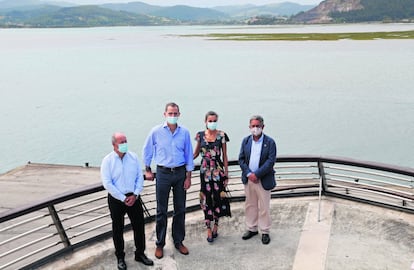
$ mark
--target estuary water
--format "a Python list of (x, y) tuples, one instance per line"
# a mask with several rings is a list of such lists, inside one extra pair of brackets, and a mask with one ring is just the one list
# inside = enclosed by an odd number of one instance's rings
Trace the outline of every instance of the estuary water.
[(181, 115), (179, 122), (190, 130), (192, 136), (204, 127), (204, 114), (213, 109), (219, 114), (219, 128), (227, 132), (230, 138), (228, 154), (230, 159), (236, 159), (242, 138), (249, 134), (248, 123), (250, 115), (259, 114), (265, 118), (265, 132), (276, 139), (279, 155), (305, 154), (338, 156), (410, 167), (414, 166), (414, 40), (330, 41), (220, 41), (197, 37), (185, 37), (180, 35), (215, 33), (249, 32), (254, 33), (282, 32), (286, 33), (414, 30), (414, 24), (358, 24), (348, 25), (247, 27), (225, 26), (133, 27), (45, 29), (0, 29), (0, 142), (0, 174), (30, 162), (82, 165), (87, 162), (92, 166), (99, 166), (104, 155), (112, 150), (110, 136), (115, 130), (127, 133), (130, 149), (141, 155), (142, 145), (151, 127), (162, 122), (164, 107), (167, 102), (174, 101), (180, 105)]

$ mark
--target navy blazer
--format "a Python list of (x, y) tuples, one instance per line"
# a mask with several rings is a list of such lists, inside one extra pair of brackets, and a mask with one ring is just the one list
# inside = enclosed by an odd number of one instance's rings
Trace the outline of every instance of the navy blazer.
[[(261, 180), (262, 185), (265, 190), (269, 190), (273, 189), (276, 185), (274, 165), (276, 161), (276, 157), (277, 153), (275, 141), (270, 137), (264, 134), (261, 152), (259, 167), (255, 173), (257, 177)], [(249, 164), (251, 151), (252, 141), (252, 135), (251, 135), (244, 138), (242, 142), (240, 151), (239, 156), (239, 164), (241, 168), (242, 172), (242, 180), (243, 184), (247, 184), (248, 181), (247, 174), (251, 172), (249, 168)]]

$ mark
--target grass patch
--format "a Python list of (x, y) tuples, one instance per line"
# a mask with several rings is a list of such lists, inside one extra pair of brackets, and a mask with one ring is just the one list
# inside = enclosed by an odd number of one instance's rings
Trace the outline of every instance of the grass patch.
[(251, 41), (321, 41), (334, 41), (343, 39), (358, 40), (390, 39), (414, 39), (414, 31), (397, 31), (393, 32), (372, 32), (350, 33), (213, 33), (202, 35), (181, 35), (185, 37), (204, 37), (208, 39), (217, 40)]

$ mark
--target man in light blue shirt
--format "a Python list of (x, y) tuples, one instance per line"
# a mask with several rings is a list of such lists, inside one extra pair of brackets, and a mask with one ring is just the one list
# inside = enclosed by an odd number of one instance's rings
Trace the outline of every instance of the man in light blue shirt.
[(180, 253), (185, 255), (189, 254), (188, 249), (182, 243), (185, 237), (185, 220), (186, 198), (186, 190), (190, 188), (191, 184), (191, 173), (194, 168), (192, 144), (189, 131), (184, 127), (177, 124), (180, 114), (178, 105), (172, 102), (166, 105), (164, 114), (166, 122), (153, 128), (146, 139), (143, 149), (143, 156), (145, 167), (145, 175), (146, 179), (155, 179), (151, 169), (152, 160), (154, 160), (156, 166), (156, 189), (157, 207), (156, 230), (157, 238), (155, 256), (162, 259), (166, 236), (168, 203), (171, 188), (173, 192), (174, 213), (172, 225), (172, 235), (175, 247)]
[(127, 266), (125, 262), (124, 241), (123, 235), (124, 229), (124, 217), (126, 213), (129, 216), (133, 230), (136, 250), (135, 253), (135, 260), (141, 262), (146, 265), (153, 265), (153, 261), (144, 254), (145, 248), (145, 242), (144, 219), (142, 205), (139, 196), (143, 189), (143, 176), (140, 164), (136, 154), (128, 151), (126, 136), (122, 133), (117, 132), (112, 137), (113, 151), (104, 157), (101, 166), (101, 177), (104, 188), (108, 191), (108, 204), (110, 211), (112, 222), (113, 240), (115, 248), (115, 252), (118, 262), (117, 266), (119, 270), (126, 270)]

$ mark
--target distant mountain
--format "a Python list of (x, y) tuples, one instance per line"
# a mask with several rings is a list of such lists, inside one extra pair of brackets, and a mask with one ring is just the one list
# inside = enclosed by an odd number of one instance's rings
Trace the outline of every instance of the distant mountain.
[(271, 4), (266, 5), (262, 5), (258, 6), (249, 4), (247, 5), (223, 6), (214, 7), (213, 9), (220, 11), (227, 14), (232, 17), (245, 18), (262, 15), (284, 16), (288, 17), (297, 14), (297, 13), (307, 11), (316, 6), (314, 5), (302, 5), (290, 2), (285, 2), (281, 3)]
[(312, 6), (303, 5), (287, 2), (277, 4), (257, 6), (256, 5), (226, 6), (210, 8), (200, 8), (182, 5), (170, 6), (160, 6), (150, 5), (140, 1), (125, 3), (108, 3), (100, 5), (75, 5), (57, 0), (44, 1), (38, 0), (0, 0), (0, 27), (68, 27), (95, 26), (122, 25), (150, 25), (190, 23), (229, 24), (243, 24), (251, 17), (259, 16), (264, 14), (271, 16), (285, 16), (285, 19), (293, 14), (310, 9)]
[(128, 3), (110, 3), (99, 5), (102, 7), (118, 11), (123, 11), (140, 14), (150, 14), (157, 11), (161, 9), (163, 9), (163, 7), (159, 6), (151, 5), (141, 2), (130, 2)]
[(62, 8), (54, 6), (48, 6), (51, 10), (47, 10), (43, 7), (29, 11), (13, 11), (4, 13), (4, 15), (0, 17), (0, 24), (9, 27), (89, 27), (106, 26), (125, 26), (129, 25), (133, 26), (140, 25), (156, 25), (177, 24), (177, 22), (169, 19), (162, 18), (146, 15), (131, 13), (123, 11), (115, 11), (97, 6), (86, 6), (66, 7)]
[(414, 21), (414, 0), (325, 0), (316, 7), (306, 12), (303, 12), (291, 18), (291, 22), (302, 23), (332, 23), (380, 21)]
[(186, 22), (191, 21), (201, 21), (216, 20), (227, 19), (229, 16), (226, 14), (216, 10), (207, 8), (200, 8), (182, 5), (171, 6), (163, 7), (159, 6), (151, 5), (141, 2), (128, 2), (130, 3), (113, 4), (113, 3), (100, 5), (103, 7), (108, 8), (114, 10), (125, 11), (139, 14), (143, 14), (173, 19)]
[(147, 25), (212, 24), (260, 24), (303, 23), (332, 23), (382, 21), (414, 22), (414, 0), (325, 0), (315, 7), (311, 5), (300, 5), (292, 2), (264, 5), (246, 5), (220, 6), (212, 8), (200, 8), (182, 5), (162, 7), (136, 1), (122, 4), (110, 3), (99, 5), (75, 5), (57, 0), (44, 1), (36, 0), (0, 0), (0, 27), (80, 27), (103, 26)]
[(49, 6), (57, 6), (61, 7), (76, 6), (73, 4), (64, 2), (52, 1), (29, 0), (2, 0), (4, 1), (0, 1), (0, 10), (10, 10), (12, 9), (17, 10), (22, 10), (35, 9), (40, 7)]
[(288, 2), (258, 6), (250, 4), (246, 5), (219, 6), (211, 8), (199, 8), (181, 5), (163, 7), (151, 5), (141, 2), (128, 2), (130, 3), (113, 4), (115, 3), (104, 4), (100, 6), (111, 9), (126, 11), (141, 14), (145, 14), (164, 17), (172, 18), (184, 21), (220, 20), (233, 18), (234, 19), (244, 19), (255, 16), (262, 15), (287, 16), (288, 17), (303, 11), (307, 11), (316, 5), (304, 5)]
[(151, 12), (151, 15), (170, 18), (175, 19), (182, 21), (190, 21), (194, 22), (196, 21), (200, 22), (200, 21), (223, 20), (231, 18), (226, 14), (212, 9), (206, 8), (198, 8), (182, 5), (177, 5), (175, 6), (162, 8), (157, 11)]

